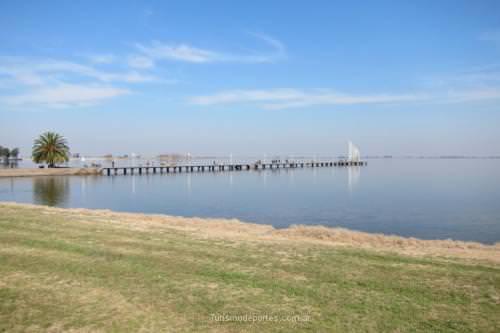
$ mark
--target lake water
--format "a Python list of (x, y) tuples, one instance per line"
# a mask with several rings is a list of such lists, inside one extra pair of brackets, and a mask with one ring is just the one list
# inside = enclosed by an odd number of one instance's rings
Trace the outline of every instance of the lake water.
[(250, 222), (269, 224), (279, 228), (294, 224), (323, 225), (429, 239), (446, 239), (471, 240), (486, 243), (500, 242), (500, 159), (374, 159), (369, 161), (368, 166), (343, 168), (339, 167), (207, 173), (160, 174), (116, 176), (13, 178), (0, 178), (0, 201), (13, 201), (63, 207), (103, 208), (119, 211), (153, 213), (187, 216), (236, 218)]

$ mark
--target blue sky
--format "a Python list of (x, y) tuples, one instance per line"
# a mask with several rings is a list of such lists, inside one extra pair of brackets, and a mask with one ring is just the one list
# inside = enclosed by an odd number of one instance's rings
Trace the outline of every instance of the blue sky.
[(139, 152), (145, 154), (188, 152), (195, 154), (338, 154), (344, 152), (348, 139), (357, 143), (364, 154), (458, 154), (491, 155), (500, 153), (500, 1), (377, 1), (367, 2), (303, 1), (4, 1), (0, 5), (0, 145), (19, 146), (24, 154), (29, 154), (33, 139), (41, 132), (53, 129), (67, 137), (74, 153), (93, 154)]

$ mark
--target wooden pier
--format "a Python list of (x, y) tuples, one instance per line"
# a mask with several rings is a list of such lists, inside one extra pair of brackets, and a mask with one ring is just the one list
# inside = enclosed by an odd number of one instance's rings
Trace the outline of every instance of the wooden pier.
[(108, 176), (115, 175), (141, 175), (146, 174), (181, 173), (186, 172), (190, 173), (195, 172), (209, 172), (232, 171), (252, 170), (281, 169), (306, 168), (307, 167), (313, 168), (322, 167), (341, 167), (366, 166), (368, 162), (360, 161), (324, 161), (322, 162), (311, 161), (307, 162), (254, 163), (250, 164), (246, 163), (226, 164), (227, 163), (215, 164), (196, 164), (174, 165), (153, 166), (113, 167), (106, 167), (101, 169), (101, 173)]

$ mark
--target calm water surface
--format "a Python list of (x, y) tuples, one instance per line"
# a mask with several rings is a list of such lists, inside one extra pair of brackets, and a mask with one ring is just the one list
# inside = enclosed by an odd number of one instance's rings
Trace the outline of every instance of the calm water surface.
[(500, 241), (500, 160), (448, 160), (388, 159), (384, 160), (369, 160), (369, 166), (358, 168), (326, 168), (208, 173), (120, 176), (9, 178), (0, 179), (0, 201), (13, 201), (63, 207), (105, 208), (120, 211), (167, 214), (171, 215), (236, 218), (246, 221), (284, 227), (295, 224), (338, 226), (358, 230), (430, 239), (443, 239), (448, 238), (492, 243)]

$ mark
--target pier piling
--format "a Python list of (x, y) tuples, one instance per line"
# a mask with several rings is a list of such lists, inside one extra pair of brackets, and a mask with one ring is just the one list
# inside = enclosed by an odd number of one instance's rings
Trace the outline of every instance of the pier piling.
[(176, 173), (189, 172), (203, 172), (207, 171), (211, 172), (222, 171), (240, 171), (244, 170), (248, 171), (255, 170), (277, 169), (304, 168), (309, 167), (313, 168), (320, 167), (353, 167), (366, 166), (368, 162), (362, 161), (354, 161), (338, 160), (340, 161), (315, 162), (317, 161), (303, 162), (284, 162), (263, 163), (259, 162), (252, 164), (215, 164), (193, 165), (160, 166), (158, 167), (153, 166), (139, 167), (134, 166), (130, 167), (107, 167), (101, 169), (101, 173), (108, 176), (121, 174), (126, 176), (129, 172), (132, 176), (137, 168), (138, 174), (142, 176), (144, 170), (147, 175), (151, 169), (153, 174), (157, 173), (159, 168), (159, 173), (168, 173), (172, 172)]

